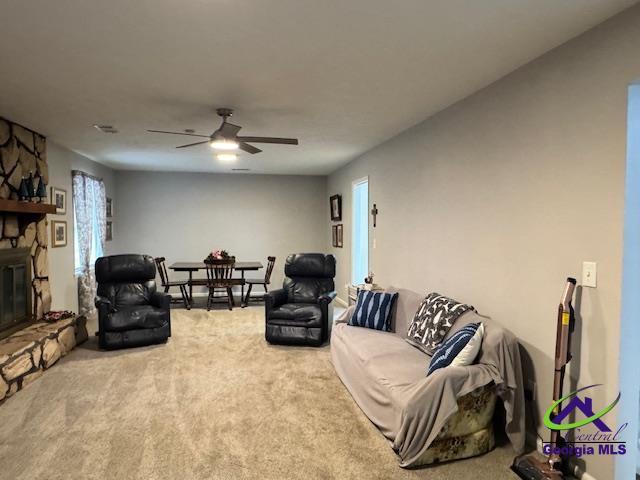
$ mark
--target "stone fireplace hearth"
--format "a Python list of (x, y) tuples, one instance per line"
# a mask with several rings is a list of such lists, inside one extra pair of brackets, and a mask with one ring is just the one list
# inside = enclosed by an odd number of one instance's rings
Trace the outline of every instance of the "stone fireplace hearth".
[(40, 322), (20, 330), (7, 338), (0, 340), (0, 402), (17, 392), (42, 375), (43, 372), (72, 350), (76, 345), (85, 341), (88, 336), (85, 317), (77, 317), (73, 316), (52, 323)]

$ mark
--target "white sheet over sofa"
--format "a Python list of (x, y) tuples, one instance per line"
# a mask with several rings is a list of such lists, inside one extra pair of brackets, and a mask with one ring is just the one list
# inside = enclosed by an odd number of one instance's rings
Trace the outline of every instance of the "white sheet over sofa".
[(331, 338), (332, 361), (337, 373), (361, 409), (391, 442), (404, 468), (412, 466), (433, 441), (449, 417), (457, 411), (457, 399), (493, 381), (504, 404), (506, 412), (506, 432), (515, 450), (519, 453), (524, 449), (524, 396), (518, 343), (513, 335), (495, 322), (470, 312), (460, 317), (449, 332), (448, 337), (470, 322), (482, 321), (486, 327), (483, 345), (475, 365), (441, 369), (426, 378), (426, 370), (431, 358), (405, 341), (406, 328), (420, 301), (420, 296), (410, 291), (400, 290), (394, 322), (395, 334), (346, 325), (353, 309), (348, 309), (333, 327)]

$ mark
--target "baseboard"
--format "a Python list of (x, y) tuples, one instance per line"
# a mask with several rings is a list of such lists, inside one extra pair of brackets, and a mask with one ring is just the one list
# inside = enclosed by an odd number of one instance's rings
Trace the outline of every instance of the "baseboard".
[(335, 297), (334, 301), (339, 305), (345, 308), (348, 308), (348, 303), (344, 301), (344, 300), (339, 297)]

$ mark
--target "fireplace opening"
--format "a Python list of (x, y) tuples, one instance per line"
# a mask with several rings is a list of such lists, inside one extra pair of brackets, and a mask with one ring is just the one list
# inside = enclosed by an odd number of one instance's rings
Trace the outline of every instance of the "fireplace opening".
[(29, 248), (17, 248), (0, 250), (0, 339), (8, 336), (33, 322), (32, 303), (31, 270), (31, 257)]

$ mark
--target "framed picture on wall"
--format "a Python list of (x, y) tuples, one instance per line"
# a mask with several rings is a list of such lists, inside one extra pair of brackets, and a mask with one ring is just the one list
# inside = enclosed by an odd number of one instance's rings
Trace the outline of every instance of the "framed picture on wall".
[(343, 248), (343, 224), (340, 224), (336, 225), (336, 232), (337, 242), (336, 246), (339, 248)]
[(341, 200), (341, 195), (334, 195), (330, 197), (330, 201), (331, 219), (333, 221), (340, 221), (342, 218), (341, 212), (342, 207)]
[(50, 192), (50, 203), (56, 206), (56, 214), (62, 214), (60, 215), (66, 214), (66, 190), (54, 187), (51, 187)]
[(337, 227), (338, 226), (334, 225), (332, 227), (332, 245), (333, 247), (337, 247)]
[(106, 236), (105, 240), (108, 241), (112, 241), (113, 239), (113, 222), (111, 221), (107, 221), (106, 224)]
[(108, 218), (112, 218), (113, 216), (113, 199), (108, 197), (106, 199), (106, 217)]
[(52, 248), (63, 247), (67, 245), (67, 221), (62, 221), (54, 220), (51, 222), (52, 226), (52, 235), (51, 233), (52, 241)]

